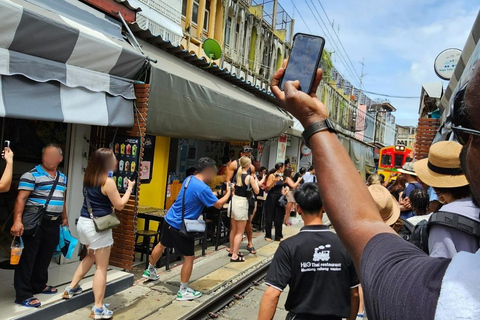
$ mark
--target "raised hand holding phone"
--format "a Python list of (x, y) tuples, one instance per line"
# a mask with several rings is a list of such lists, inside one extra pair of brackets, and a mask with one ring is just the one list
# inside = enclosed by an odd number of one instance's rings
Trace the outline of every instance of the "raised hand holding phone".
[(313, 87), (321, 59), (325, 43), (325, 41), (322, 37), (318, 36), (300, 33), (297, 33), (294, 37), (294, 42), (285, 72), (280, 83), (281, 90), (284, 90), (284, 86), (287, 81), (294, 81), (298, 80), (300, 83), (298, 90), (310, 94), (314, 88)]

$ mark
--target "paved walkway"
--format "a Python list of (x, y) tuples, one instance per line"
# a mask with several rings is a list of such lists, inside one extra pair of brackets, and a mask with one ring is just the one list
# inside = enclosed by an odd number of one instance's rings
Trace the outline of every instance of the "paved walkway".
[[(190, 286), (195, 289), (202, 291), (203, 296), (195, 301), (175, 301), (176, 293), (179, 285), (181, 265), (174, 266), (170, 271), (165, 271), (163, 267), (159, 271), (160, 281), (146, 281), (140, 277), (143, 269), (137, 267), (135, 274), (136, 283), (130, 288), (104, 300), (115, 313), (115, 320), (147, 319), (146, 320), (162, 318), (171, 320), (178, 319), (212, 297), (222, 292), (225, 287), (241, 278), (245, 275), (271, 260), (278, 246), (279, 242), (265, 242), (263, 233), (255, 233), (254, 244), (257, 249), (257, 255), (247, 254), (245, 263), (231, 263), (224, 246), (219, 248), (219, 251), (209, 251), (205, 257), (201, 257), (199, 253), (194, 265)], [(90, 305), (57, 319), (70, 320), (85, 319), (90, 313), (92, 305)], [(283, 227), (285, 238), (297, 234), (303, 224), (299, 223), (290, 227)], [(251, 308), (249, 315), (254, 317), (245, 317), (239, 312), (240, 319), (254, 319), (258, 313), (258, 306)], [(249, 299), (255, 299), (259, 305), (262, 293), (260, 287), (253, 289), (257, 291)], [(280, 310), (278, 319), (285, 317), (285, 313), (281, 314)], [(244, 242), (241, 247), (244, 248), (246, 243)], [(283, 306), (283, 301), (278, 305)]]

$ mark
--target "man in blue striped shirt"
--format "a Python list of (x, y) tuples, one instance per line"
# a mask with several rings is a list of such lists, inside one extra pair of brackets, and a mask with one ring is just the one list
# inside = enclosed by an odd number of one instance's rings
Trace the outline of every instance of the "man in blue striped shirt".
[[(42, 164), (23, 174), (19, 184), (19, 190), (14, 209), (14, 223), (11, 230), (13, 236), (22, 236), (25, 247), (21, 257), (20, 262), (15, 271), (14, 282), (16, 293), (15, 303), (28, 307), (39, 307), (42, 303), (33, 295), (38, 293), (47, 294), (55, 294), (57, 289), (47, 285), (48, 277), (48, 268), (59, 239), (59, 226), (68, 224), (68, 220), (65, 207), (64, 196), (67, 185), (67, 177), (56, 169), (63, 160), (62, 150), (58, 145), (49, 144), (42, 150)], [(51, 190), (57, 177), (59, 175), (57, 185), (43, 215), (40, 210), (46, 203)]]

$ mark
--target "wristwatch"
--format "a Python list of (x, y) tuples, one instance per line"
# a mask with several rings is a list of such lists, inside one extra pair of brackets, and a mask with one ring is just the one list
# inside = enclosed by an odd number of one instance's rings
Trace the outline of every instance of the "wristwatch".
[(307, 127), (302, 134), (302, 137), (305, 145), (309, 148), (310, 148), (309, 139), (315, 134), (319, 132), (327, 130), (331, 132), (336, 133), (336, 131), (333, 123), (327, 118), (327, 119), (320, 121), (315, 122)]

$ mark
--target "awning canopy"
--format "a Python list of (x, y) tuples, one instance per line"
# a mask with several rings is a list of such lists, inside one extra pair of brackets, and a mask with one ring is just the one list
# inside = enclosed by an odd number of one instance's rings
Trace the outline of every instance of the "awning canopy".
[(264, 140), (282, 135), (293, 123), (292, 119), (274, 105), (255, 96), (209, 73), (199, 69), (145, 42), (141, 42), (145, 53), (158, 61), (151, 69), (149, 105), (146, 131), (150, 134), (181, 138), (188, 138), (204, 140), (228, 141), (235, 140)]
[[(135, 96), (132, 81), (144, 66), (146, 58), (138, 53), (125, 41), (121, 38), (121, 28), (115, 28), (111, 21), (102, 25), (98, 23), (102, 18), (87, 12), (81, 8), (84, 4), (74, 5), (66, 1), (49, 1), (40, 2), (41, 6), (22, 0), (0, 0), (0, 87), (3, 97), (0, 101), (0, 116), (58, 121), (100, 125), (129, 126), (133, 124), (133, 100)], [(82, 24), (79, 16), (89, 20)], [(98, 24), (98, 30), (90, 28)], [(118, 29), (118, 36), (113, 35)]]

